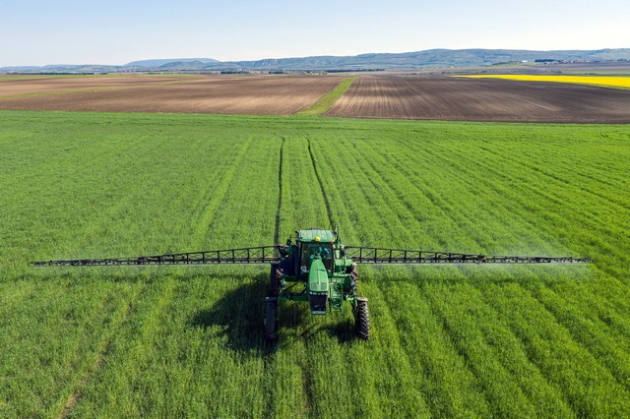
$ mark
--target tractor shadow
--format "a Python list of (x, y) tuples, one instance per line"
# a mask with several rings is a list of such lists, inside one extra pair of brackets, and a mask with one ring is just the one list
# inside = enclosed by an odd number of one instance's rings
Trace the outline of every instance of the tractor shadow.
[(264, 303), (268, 275), (264, 274), (256, 277), (250, 282), (243, 284), (221, 296), (211, 307), (202, 309), (193, 314), (189, 319), (187, 327), (194, 328), (219, 330), (218, 336), (227, 338), (227, 344), (230, 349), (240, 352), (255, 353), (266, 356), (275, 350), (274, 345), (267, 343), (265, 338), (264, 329), (265, 308)]
[(335, 316), (327, 322), (313, 321), (305, 303), (287, 302), (281, 304), (279, 311), (279, 339), (275, 342), (267, 342), (265, 335), (265, 297), (267, 289), (268, 273), (256, 277), (251, 281), (241, 285), (225, 294), (210, 307), (201, 309), (193, 314), (189, 319), (186, 327), (194, 329), (213, 330), (213, 334), (226, 339), (228, 348), (234, 351), (265, 357), (274, 353), (283, 345), (293, 341), (292, 337), (299, 339), (307, 343), (317, 333), (326, 333), (333, 338), (337, 338), (340, 343), (348, 343), (356, 340), (353, 321), (346, 318), (339, 318)]
[(349, 344), (360, 341), (357, 336), (355, 332), (355, 325), (353, 319), (343, 319), (335, 323), (326, 325), (319, 328), (320, 331), (325, 332), (332, 338), (336, 338), (339, 344)]

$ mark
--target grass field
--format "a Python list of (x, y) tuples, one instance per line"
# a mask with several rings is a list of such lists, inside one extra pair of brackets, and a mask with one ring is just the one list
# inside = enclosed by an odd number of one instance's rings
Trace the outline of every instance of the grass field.
[(627, 89), (630, 89), (630, 76), (588, 76), (566, 75), (522, 75), (512, 74), (510, 75), (475, 75), (459, 76), (457, 77), (478, 78), (495, 78), (509, 80), (546, 82), (565, 83), (590, 85), (604, 87)]
[[(270, 117), (1, 111), (0, 122), (0, 417), (176, 417), (186, 415), (204, 417), (626, 417), (630, 415), (630, 235), (630, 130), (624, 125), (537, 125)], [(327, 226), (330, 218), (339, 222), (345, 243), (477, 253), (592, 257), (589, 266), (520, 266), (360, 267), (361, 293), (369, 298), (373, 332), (368, 342), (353, 339), (351, 310), (340, 316), (311, 317), (304, 306), (282, 306), (279, 344), (266, 345), (263, 330), (263, 303), (268, 267), (181, 267), (44, 269), (27, 267), (30, 260), (137, 255), (271, 244), (277, 235), (282, 241), (298, 227)]]
[(346, 92), (354, 81), (360, 77), (358, 76), (354, 76), (343, 80), (333, 89), (329, 92), (323, 95), (310, 107), (298, 113), (301, 116), (320, 116), (327, 112)]

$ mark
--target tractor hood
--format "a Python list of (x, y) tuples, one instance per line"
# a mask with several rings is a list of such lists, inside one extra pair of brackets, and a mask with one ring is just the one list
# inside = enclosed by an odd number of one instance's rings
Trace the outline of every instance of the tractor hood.
[(329, 281), (327, 272), (323, 262), (319, 259), (314, 259), (311, 265), (308, 280), (309, 301), (312, 314), (326, 314), (328, 293), (329, 289)]
[(314, 259), (311, 265), (310, 269), (308, 282), (309, 288), (309, 293), (327, 293), (329, 286), (329, 281), (327, 272), (325, 267), (323, 263), (320, 259)]

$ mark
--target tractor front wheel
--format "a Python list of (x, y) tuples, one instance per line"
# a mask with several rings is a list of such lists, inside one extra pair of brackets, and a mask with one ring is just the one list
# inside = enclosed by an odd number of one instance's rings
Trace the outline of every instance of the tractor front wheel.
[(355, 315), (355, 330), (360, 339), (366, 340), (369, 338), (370, 324), (368, 305), (368, 301), (367, 298), (359, 297), (357, 299)]
[(275, 341), (277, 337), (278, 321), (278, 304), (277, 297), (266, 297), (265, 302), (265, 336), (268, 341)]

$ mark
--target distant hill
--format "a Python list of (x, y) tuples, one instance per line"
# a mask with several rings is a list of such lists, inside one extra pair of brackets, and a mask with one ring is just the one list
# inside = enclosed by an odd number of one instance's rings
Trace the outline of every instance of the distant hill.
[(10, 67), (0, 68), (0, 72), (51, 73), (147, 72), (182, 71), (286, 70), (297, 70), (310, 71), (315, 70), (344, 71), (380, 69), (415, 69), (441, 67), (471, 67), (488, 66), (500, 63), (543, 60), (587, 61), (591, 62), (612, 61), (630, 61), (630, 48), (618, 49), (538, 51), (524, 50), (464, 49), (460, 50), (436, 49), (403, 53), (374, 53), (351, 56), (321, 56), (223, 62), (208, 58), (154, 59), (134, 61), (121, 66), (99, 65), (52, 65), (41, 67)]
[(175, 59), (153, 59), (134, 61), (128, 63), (123, 66), (126, 67), (159, 67), (167, 64), (174, 63), (182, 63), (199, 62), (205, 64), (218, 62), (217, 60), (209, 58), (177, 58)]
[(206, 68), (279, 69), (290, 70), (315, 70), (336, 69), (347, 70), (377, 68), (388, 69), (409, 69), (433, 67), (459, 67), (486, 66), (504, 62), (521, 61), (534, 61), (538, 59), (561, 60), (571, 61), (576, 60), (601, 61), (610, 60), (630, 60), (630, 48), (628, 49), (610, 49), (586, 51), (573, 50), (563, 51), (496, 50), (482, 49), (471, 49), (459, 50), (437, 49), (404, 53), (378, 53), (344, 57), (336, 56), (322, 56), (298, 58), (269, 59), (254, 61), (221, 62), (209, 64)]
[(160, 66), (160, 70), (169, 71), (203, 71), (208, 65), (208, 63), (197, 60), (191, 61), (183, 61), (169, 62), (164, 64)]

